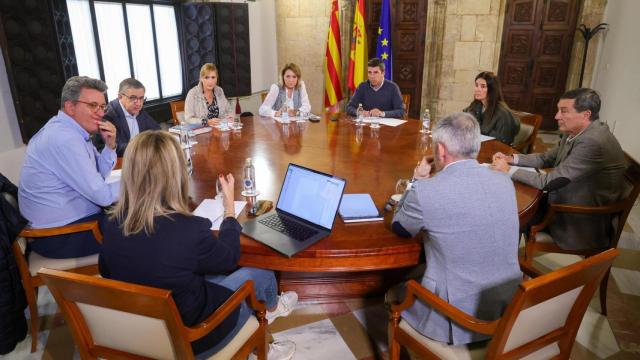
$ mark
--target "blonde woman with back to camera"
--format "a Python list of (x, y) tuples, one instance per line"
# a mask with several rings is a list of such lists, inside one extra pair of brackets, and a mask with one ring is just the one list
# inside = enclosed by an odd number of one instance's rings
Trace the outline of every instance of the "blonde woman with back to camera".
[[(223, 194), (224, 218), (217, 238), (212, 234), (210, 220), (193, 215), (188, 208), (189, 181), (185, 158), (178, 142), (169, 133), (158, 131), (146, 131), (134, 138), (125, 151), (121, 179), (120, 200), (100, 224), (104, 237), (99, 263), (101, 276), (107, 278), (170, 290), (185, 325), (192, 326), (206, 319), (248, 280), (253, 280), (257, 298), (265, 302), (269, 324), (277, 317), (288, 315), (297, 303), (297, 295), (294, 291), (277, 295), (277, 285), (273, 271), (246, 267), (237, 268), (240, 251), (240, 225), (234, 215), (234, 179), (231, 174), (219, 176)], [(251, 315), (251, 309), (244, 303), (208, 335), (192, 343), (193, 352), (198, 358), (212, 355), (230, 342)], [(270, 343), (268, 359), (291, 359), (295, 350), (295, 343), (288, 341)]]
[(215, 64), (207, 63), (201, 67), (199, 84), (188, 91), (185, 101), (185, 122), (192, 124), (199, 124), (211, 126), (218, 125), (220, 118), (233, 118), (231, 106), (225, 95), (223, 89), (218, 85), (218, 70)]
[(311, 111), (311, 107), (306, 89), (305, 83), (301, 79), (301, 70), (295, 63), (287, 63), (281, 71), (282, 85), (272, 84), (268, 93), (259, 109), (259, 114), (262, 116), (277, 117), (281, 116), (283, 105), (287, 105), (289, 116), (295, 116), (297, 111), (308, 113)]

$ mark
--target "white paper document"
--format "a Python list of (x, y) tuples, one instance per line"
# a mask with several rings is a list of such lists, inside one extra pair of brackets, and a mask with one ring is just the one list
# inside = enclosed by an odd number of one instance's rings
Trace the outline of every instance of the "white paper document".
[[(212, 222), (211, 230), (219, 230), (223, 219), (224, 210), (222, 200), (222, 198), (218, 198), (214, 199), (207, 199), (203, 200), (199, 206), (195, 209), (193, 213), (198, 216), (202, 217), (207, 218)], [(235, 201), (235, 216), (237, 217), (245, 206), (247, 202), (245, 201)]]
[(105, 182), (106, 184), (110, 184), (118, 182), (120, 182), (122, 170), (120, 169), (116, 169), (118, 170), (112, 170), (109, 175), (105, 178)]
[[(305, 121), (307, 120), (299, 116), (289, 116), (289, 122)], [(273, 118), (276, 122), (283, 123), (283, 121), (281, 117), (273, 117)]]
[[(511, 168), (515, 168), (517, 170), (522, 170), (526, 171), (533, 172), (545, 173), (545, 171), (540, 169), (538, 169), (531, 167), (523, 167), (515, 165), (510, 165)], [(480, 165), (487, 167), (489, 167), (493, 164), (489, 163), (481, 163)]]
[(488, 140), (493, 140), (496, 138), (494, 137), (483, 135), (481, 133), (480, 138), (481, 142), (490, 141)]
[[(388, 126), (394, 127), (398, 126), (407, 122), (408, 121), (404, 120), (393, 118), (379, 118), (377, 119), (380, 125), (381, 124)], [(374, 121), (370, 118), (364, 118), (364, 122), (367, 123), (371, 123)]]

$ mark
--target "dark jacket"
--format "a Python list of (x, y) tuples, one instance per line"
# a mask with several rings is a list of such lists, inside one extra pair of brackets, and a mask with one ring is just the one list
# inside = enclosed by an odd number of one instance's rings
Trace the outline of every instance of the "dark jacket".
[(18, 233), (23, 229), (27, 222), (18, 211), (17, 202), (17, 196), (18, 188), (0, 173), (0, 355), (6, 354), (14, 350), (16, 344), (25, 338), (27, 331), (27, 325), (24, 310), (27, 304), (16, 262), (11, 249)]
[[(113, 123), (116, 128), (116, 138), (117, 146), (116, 151), (118, 157), (122, 157), (127, 146), (131, 139), (130, 130), (118, 98), (109, 103), (103, 118)], [(140, 132), (148, 130), (161, 130), (159, 125), (143, 108), (136, 118)], [(104, 141), (100, 135), (96, 135), (94, 138), (94, 144), (100, 152), (104, 146)]]
[[(233, 294), (231, 290), (206, 280), (207, 275), (227, 274), (236, 269), (240, 253), (240, 233), (241, 227), (235, 219), (227, 218), (222, 222), (218, 239), (212, 234), (210, 220), (196, 216), (188, 216), (180, 214), (173, 214), (169, 217), (159, 216), (154, 219), (154, 232), (149, 236), (143, 231), (134, 235), (124, 236), (119, 223), (106, 217), (101, 223), (104, 239), (99, 261), (100, 272), (102, 277), (170, 290), (185, 325), (192, 326), (204, 320), (210, 315)], [(209, 349), (222, 340), (235, 327), (240, 309), (238, 308), (208, 335), (192, 344), (193, 349), (196, 354)]]
[(482, 110), (483, 104), (479, 101), (474, 101), (465, 109), (462, 111), (470, 113), (475, 116), (479, 123), (481, 128), (481, 133), (484, 135), (493, 137), (502, 142), (508, 145), (512, 144), (520, 129), (520, 122), (503, 103), (498, 103), (494, 111), (494, 114), (490, 117), (484, 112)]

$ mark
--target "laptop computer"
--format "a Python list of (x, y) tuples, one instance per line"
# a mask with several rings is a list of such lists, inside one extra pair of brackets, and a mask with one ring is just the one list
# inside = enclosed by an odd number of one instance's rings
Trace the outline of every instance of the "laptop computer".
[(285, 176), (278, 201), (275, 209), (243, 224), (242, 233), (262, 243), (287, 256), (291, 257), (301, 251), (330, 234), (347, 180), (290, 163)]

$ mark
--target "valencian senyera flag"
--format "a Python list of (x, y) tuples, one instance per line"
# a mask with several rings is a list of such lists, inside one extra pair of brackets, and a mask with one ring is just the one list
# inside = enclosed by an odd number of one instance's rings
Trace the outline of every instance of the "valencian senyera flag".
[(364, 0), (357, 0), (355, 12), (350, 54), (349, 61), (348, 82), (347, 84), (350, 90), (354, 91), (360, 83), (366, 79), (368, 58), (367, 51), (367, 36), (365, 24), (365, 11)]
[(392, 80), (392, 48), (390, 22), (390, 0), (383, 0), (378, 31), (376, 49), (376, 57), (382, 60), (385, 65), (385, 79)]
[(341, 40), (339, 24), (339, 13), (338, 0), (332, 0), (332, 7), (326, 48), (325, 67), (325, 87), (324, 106), (329, 107), (334, 105), (343, 99), (342, 92), (342, 86), (341, 75), (342, 71), (341, 56)]

